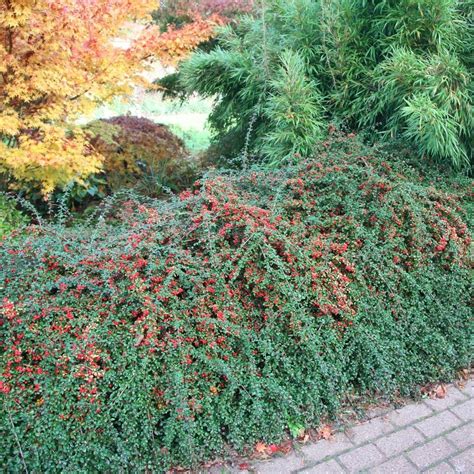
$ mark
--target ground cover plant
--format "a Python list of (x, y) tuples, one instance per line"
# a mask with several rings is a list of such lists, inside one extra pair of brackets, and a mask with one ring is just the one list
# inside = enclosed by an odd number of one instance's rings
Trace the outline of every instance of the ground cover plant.
[(419, 165), (397, 145), (397, 155), (379, 147), (368, 148), (352, 138), (335, 134), (312, 155), (272, 172), (257, 167), (237, 172), (218, 172), (195, 183), (193, 187), (168, 201), (142, 200), (129, 194), (108, 202), (97, 222), (68, 227), (66, 214), (55, 224), (47, 223), (31, 228), (29, 236), (14, 234), (0, 243), (0, 397), (0, 455), (8, 471), (79, 471), (140, 470), (163, 471), (172, 466), (189, 466), (235, 449), (242, 450), (260, 441), (278, 443), (292, 426), (316, 426), (321, 418), (335, 413), (348, 394), (382, 393), (386, 396), (413, 393), (421, 383), (452, 378), (458, 368), (470, 365), (472, 324), (469, 303), (469, 218), (463, 209), (469, 194), (469, 183)]

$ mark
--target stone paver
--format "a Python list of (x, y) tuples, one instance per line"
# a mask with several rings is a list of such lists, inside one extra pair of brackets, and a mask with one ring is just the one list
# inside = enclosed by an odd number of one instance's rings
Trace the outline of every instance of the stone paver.
[(302, 473), (307, 474), (338, 474), (343, 472), (341, 465), (338, 464), (336, 460), (332, 459), (332, 460), (318, 464), (317, 466), (301, 471)]
[(439, 474), (462, 473), (474, 474), (474, 388), (473, 380), (469, 380), (464, 387), (458, 388), (450, 385), (446, 398), (436, 400), (424, 400), (387, 413), (364, 423), (348, 428), (343, 432), (337, 433), (333, 440), (324, 440), (302, 446), (299, 450), (285, 457), (272, 459), (267, 461), (250, 463), (249, 471), (258, 474), (291, 474), (302, 473), (306, 474), (359, 473), (390, 473), (403, 474), (422, 473)]
[(376, 446), (387, 456), (395, 455), (407, 450), (418, 443), (422, 442), (424, 438), (414, 427), (410, 426), (394, 433), (388, 436), (383, 437), (376, 441)]
[(402, 456), (398, 456), (389, 460), (378, 466), (370, 471), (371, 474), (388, 474), (392, 473), (395, 474), (415, 474), (417, 471), (416, 467), (411, 464), (406, 458)]
[(463, 473), (472, 474), (474, 471), (474, 448), (471, 448), (456, 456), (451, 460), (451, 464), (454, 466), (455, 472), (459, 473)]
[(446, 437), (453, 445), (459, 449), (464, 449), (469, 446), (474, 445), (474, 423), (468, 423), (463, 426), (456, 429), (447, 434)]
[(416, 448), (408, 453), (408, 457), (418, 468), (423, 469), (428, 467), (440, 461), (449, 457), (456, 452), (454, 447), (444, 438), (437, 438)]
[(468, 380), (465, 387), (462, 389), (462, 393), (468, 397), (469, 398), (473, 398), (474, 396), (474, 378)]
[(384, 459), (384, 455), (372, 444), (367, 444), (357, 448), (339, 456), (339, 459), (349, 472), (360, 472), (360, 471), (381, 463)]
[(460, 418), (466, 421), (474, 419), (474, 397), (471, 398), (471, 399), (463, 403), (451, 408), (450, 410), (454, 413)]
[(288, 473), (297, 471), (303, 469), (306, 465), (305, 458), (297, 456), (288, 456), (284, 458), (276, 458), (260, 464), (259, 470), (259, 474), (274, 474), (275, 472)]
[(345, 431), (346, 435), (352, 443), (358, 445), (364, 442), (369, 441), (394, 431), (395, 427), (384, 418), (378, 418), (355, 426)]
[(460, 425), (462, 422), (459, 418), (449, 411), (443, 411), (434, 416), (432, 416), (416, 424), (415, 427), (425, 435), (426, 437), (431, 438)]
[(398, 410), (396, 410), (389, 415), (389, 418), (391, 422), (398, 426), (403, 426), (408, 425), (423, 418), (427, 417), (433, 414), (433, 412), (431, 408), (423, 404), (415, 404), (411, 405), (408, 405)]
[(446, 462), (441, 462), (443, 463), (439, 464), (432, 468), (428, 470), (424, 471), (424, 473), (422, 474), (454, 474), (455, 472), (454, 468), (453, 468)]

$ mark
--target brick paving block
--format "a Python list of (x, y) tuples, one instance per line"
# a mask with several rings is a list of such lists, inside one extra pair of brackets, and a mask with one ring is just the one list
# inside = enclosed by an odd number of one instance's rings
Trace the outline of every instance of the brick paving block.
[[(221, 466), (213, 466), (209, 468), (208, 467), (207, 473), (210, 474), (227, 474), (232, 472), (233, 471), (229, 468), (225, 466), (219, 465)], [(245, 471), (241, 471), (244, 473), (245, 473)]]
[(442, 438), (438, 438), (414, 449), (407, 454), (409, 458), (418, 468), (423, 469), (448, 457), (455, 452), (454, 448), (450, 445), (446, 439)]
[(253, 470), (260, 474), (265, 474), (288, 473), (300, 470), (304, 468), (307, 464), (304, 458), (300, 456), (295, 453), (293, 453), (283, 458), (277, 458), (271, 459), (266, 462), (263, 462), (253, 465)]
[(416, 444), (423, 441), (424, 437), (416, 430), (412, 427), (409, 427), (377, 440), (375, 444), (382, 452), (388, 456), (396, 455), (411, 448)]
[(461, 392), (465, 395), (470, 398), (474, 398), (474, 379), (469, 379), (466, 383), (464, 387), (460, 387)]
[(460, 390), (453, 386), (449, 386), (445, 398), (441, 399), (428, 399), (423, 402), (436, 411), (440, 411), (455, 405), (460, 402), (467, 400), (466, 395), (460, 391)]
[(379, 406), (381, 407), (376, 407), (369, 409), (365, 412), (365, 416), (368, 420), (381, 417), (385, 415), (393, 410), (393, 406)]
[(449, 465), (445, 462), (444, 462), (432, 468), (423, 472), (423, 474), (451, 474), (455, 473), (455, 470)]
[(391, 474), (389, 473), (398, 474), (415, 474), (419, 472), (407, 459), (402, 456), (398, 456), (378, 466), (370, 471), (371, 474)]
[(449, 411), (444, 411), (434, 416), (432, 416), (418, 423), (414, 426), (422, 432), (425, 436), (429, 438), (437, 436), (443, 432), (448, 431), (462, 423), (454, 414)]
[(463, 420), (467, 421), (469, 420), (473, 420), (474, 418), (474, 398), (471, 399), (463, 403), (451, 408), (450, 410)]
[(215, 465), (211, 467), (206, 469), (201, 469), (196, 471), (197, 474), (251, 474), (250, 470), (244, 469), (240, 469), (236, 466), (222, 465)]
[(353, 449), (353, 450), (339, 456), (339, 461), (351, 472), (356, 472), (370, 468), (379, 464), (385, 460), (385, 458), (373, 444), (363, 446)]
[(394, 431), (394, 427), (387, 421), (382, 418), (377, 418), (359, 425), (357, 425), (346, 430), (346, 434), (349, 439), (356, 445), (358, 445)]
[[(343, 468), (334, 460), (329, 460), (329, 461), (322, 463), (310, 468), (304, 470), (299, 472), (306, 474), (340, 474), (344, 472)], [(276, 474), (276, 472), (272, 473)]]
[(396, 410), (388, 416), (389, 420), (398, 426), (404, 426), (428, 416), (434, 412), (427, 406), (422, 404), (412, 404), (404, 407), (400, 409)]
[(464, 449), (469, 446), (474, 444), (474, 423), (468, 423), (445, 435), (445, 437), (455, 445), (459, 449)]
[(301, 452), (307, 458), (308, 464), (312, 461), (319, 461), (329, 456), (332, 456), (354, 447), (354, 446), (343, 433), (337, 433), (333, 440), (321, 440), (315, 443), (309, 444), (301, 448)]
[(474, 471), (474, 447), (456, 456), (450, 460), (451, 464), (455, 467), (455, 472), (460, 473), (472, 474)]

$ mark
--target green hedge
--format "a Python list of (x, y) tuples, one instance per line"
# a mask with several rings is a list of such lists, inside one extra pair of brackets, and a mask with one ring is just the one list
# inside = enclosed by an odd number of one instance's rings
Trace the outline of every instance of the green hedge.
[(289, 426), (316, 426), (322, 417), (335, 415), (347, 396), (376, 394), (387, 397), (414, 394), (421, 383), (453, 379), (457, 370), (471, 362), (472, 313), (469, 308), (470, 275), (467, 263), (470, 238), (463, 207), (468, 186), (442, 175), (439, 179), (380, 149), (363, 147), (355, 141), (337, 135), (312, 158), (274, 173), (259, 169), (209, 176), (175, 199), (159, 201), (128, 198), (108, 203), (98, 224), (66, 228), (46, 225), (24, 238), (0, 243), (0, 287), (2, 295), (0, 335), (0, 454), (5, 470), (56, 471), (164, 471), (171, 466), (189, 466), (237, 448), (240, 452), (260, 441), (277, 442), (287, 436)]

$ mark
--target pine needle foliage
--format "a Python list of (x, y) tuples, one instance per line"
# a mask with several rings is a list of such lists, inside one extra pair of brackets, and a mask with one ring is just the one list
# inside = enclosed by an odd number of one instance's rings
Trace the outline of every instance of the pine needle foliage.
[[(257, 116), (251, 143), (255, 152), (280, 160), (296, 152), (305, 151), (309, 145), (320, 138), (323, 127), (333, 121), (342, 122), (354, 130), (375, 130), (372, 140), (399, 138), (404, 139), (416, 149), (421, 157), (448, 163), (457, 169), (468, 168), (472, 162), (474, 137), (473, 90), (473, 53), (472, 2), (459, 0), (262, 0), (259, 14), (243, 19), (238, 25), (228, 26), (220, 30), (217, 47), (209, 52), (198, 52), (180, 67), (180, 86), (190, 93), (197, 91), (205, 96), (217, 98), (211, 120), (218, 142), (231, 134), (235, 150), (242, 146), (251, 116)], [(290, 118), (296, 110), (298, 120)]]
[(262, 150), (270, 159), (275, 154), (280, 157), (286, 153), (308, 155), (314, 150), (316, 139), (322, 135), (323, 126), (321, 100), (316, 83), (306, 77), (304, 59), (296, 51), (286, 50), (281, 54), (281, 65), (270, 85), (271, 91), (264, 109), (264, 114), (271, 126), (269, 133), (264, 136)]

